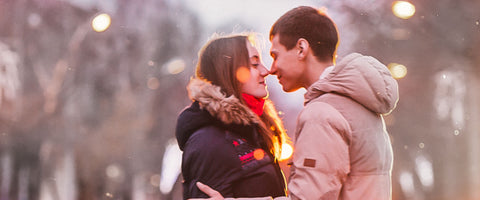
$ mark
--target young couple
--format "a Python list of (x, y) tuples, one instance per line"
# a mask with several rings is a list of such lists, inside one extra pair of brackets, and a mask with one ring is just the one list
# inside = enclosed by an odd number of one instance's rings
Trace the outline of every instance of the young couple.
[[(266, 69), (261, 60), (258, 51), (247, 36), (239, 35), (215, 38), (200, 50), (196, 74), (187, 87), (192, 104), (178, 116), (176, 135), (180, 147), (183, 152), (182, 169), (184, 180), (184, 199), (201, 198), (221, 199), (226, 198), (259, 197), (289, 199), (358, 199), (379, 200), (391, 199), (391, 173), (393, 157), (390, 141), (382, 116), (392, 111), (398, 100), (398, 86), (386, 67), (374, 58), (354, 53), (347, 56), (335, 65), (338, 36), (335, 24), (327, 15), (314, 8), (303, 6), (290, 10), (277, 20), (270, 31), (272, 65), (270, 71)], [(293, 162), (287, 190), (283, 174), (278, 164), (281, 146), (288, 138), (272, 103), (267, 98), (265, 78), (269, 73), (276, 75), (285, 92), (289, 92), (306, 87), (305, 106), (298, 116), (294, 147)], [(240, 77), (242, 71), (249, 72)]]

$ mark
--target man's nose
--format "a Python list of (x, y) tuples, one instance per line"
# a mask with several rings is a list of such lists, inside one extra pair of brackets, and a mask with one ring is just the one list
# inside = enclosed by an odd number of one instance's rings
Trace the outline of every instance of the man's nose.
[(272, 63), (270, 70), (270, 72), (269, 73), (273, 75), (275, 75), (277, 72), (277, 68), (275, 63)]

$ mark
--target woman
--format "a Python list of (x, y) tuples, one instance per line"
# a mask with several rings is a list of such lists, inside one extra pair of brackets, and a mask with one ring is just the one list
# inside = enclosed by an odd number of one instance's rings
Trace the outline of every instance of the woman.
[(258, 51), (250, 40), (251, 36), (241, 35), (235, 35), (226, 37), (220, 37), (212, 40), (203, 47), (199, 54), (199, 59), (196, 70), (196, 77), (191, 80), (187, 87), (189, 95), (193, 102), (190, 107), (186, 108), (178, 117), (176, 132), (177, 141), (183, 153), (182, 164), (182, 173), (184, 180), (184, 199), (208, 197), (196, 187), (196, 182), (201, 182), (210, 186), (221, 193), (225, 197), (247, 197), (270, 196), (274, 197), (286, 195), (286, 186), (283, 174), (277, 162), (280, 155), (280, 147), (288, 139), (275, 109), (270, 101), (266, 100), (268, 93), (266, 89), (265, 81), (268, 71), (262, 63)]

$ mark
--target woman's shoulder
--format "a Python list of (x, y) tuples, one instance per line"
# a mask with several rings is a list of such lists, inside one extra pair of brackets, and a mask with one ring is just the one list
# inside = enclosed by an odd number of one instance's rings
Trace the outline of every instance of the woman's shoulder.
[(212, 125), (202, 127), (198, 129), (191, 135), (186, 144), (186, 151), (190, 150), (191, 151), (202, 152), (207, 153), (220, 153), (217, 151), (224, 151), (233, 147), (228, 141), (226, 137), (227, 137), (227, 131), (222, 128), (218, 126)]
[(205, 141), (218, 140), (216, 139), (221, 140), (225, 138), (226, 131), (222, 128), (218, 126), (214, 125), (207, 125), (209, 126), (205, 126), (198, 129), (191, 135), (190, 139), (195, 139), (195, 141), (199, 141), (200, 142)]
[(185, 147), (183, 156), (184, 162), (188, 163), (193, 166), (201, 166), (205, 165), (225, 168), (231, 170), (239, 168), (240, 162), (236, 153), (234, 145), (228, 138), (227, 135), (228, 131), (225, 130), (220, 127), (216, 126), (206, 126), (196, 130), (193, 134), (188, 140)]

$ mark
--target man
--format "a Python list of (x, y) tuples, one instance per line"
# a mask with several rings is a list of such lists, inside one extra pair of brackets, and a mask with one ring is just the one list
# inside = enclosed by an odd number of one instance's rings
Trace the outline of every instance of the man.
[[(292, 9), (279, 18), (270, 31), (270, 38), (272, 45), (270, 52), (273, 59), (271, 73), (276, 75), (285, 92), (290, 92), (306, 87), (305, 106), (298, 116), (295, 138), (295, 148), (288, 186), (290, 199), (362, 199), (375, 200), (391, 199), (391, 173), (393, 158), (390, 140), (382, 116), (392, 111), (398, 100), (398, 86), (386, 67), (374, 58), (360, 55), (356, 53), (348, 55), (334, 66), (338, 41), (338, 34), (334, 22), (323, 13), (314, 8), (302, 6)], [(211, 195), (216, 195), (214, 191), (206, 189), (204, 185), (199, 187)]]

